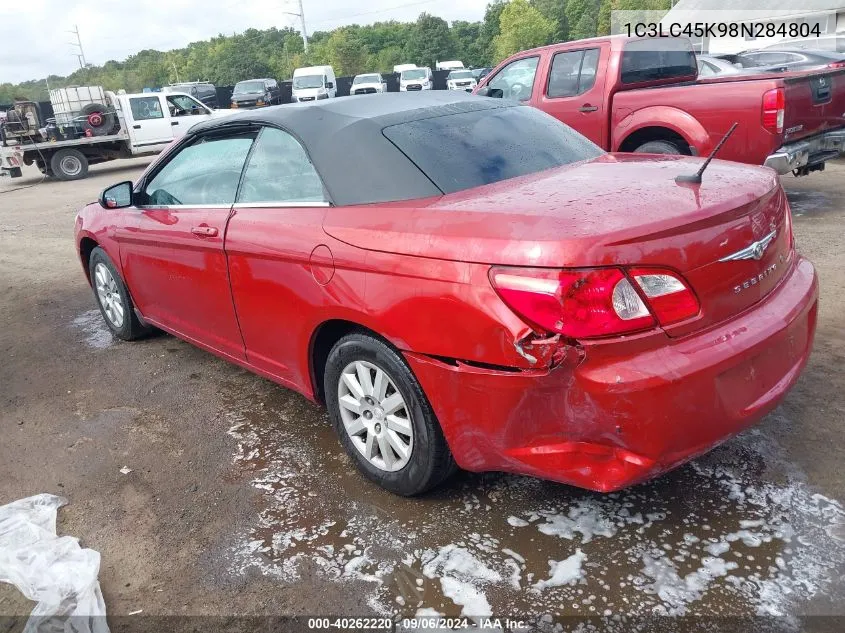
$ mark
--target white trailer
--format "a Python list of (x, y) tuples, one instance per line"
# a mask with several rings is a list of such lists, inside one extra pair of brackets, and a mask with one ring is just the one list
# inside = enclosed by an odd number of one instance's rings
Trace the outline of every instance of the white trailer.
[(158, 153), (195, 124), (213, 117), (230, 115), (229, 110), (212, 110), (193, 97), (183, 93), (157, 93), (117, 94), (104, 92), (105, 103), (113, 107), (119, 123), (114, 133), (102, 136), (91, 135), (67, 140), (20, 144), (8, 147), (0, 145), (0, 170), (13, 178), (22, 176), (22, 166), (35, 164), (45, 174), (63, 180), (74, 180), (86, 177), (89, 165), (114, 160)]

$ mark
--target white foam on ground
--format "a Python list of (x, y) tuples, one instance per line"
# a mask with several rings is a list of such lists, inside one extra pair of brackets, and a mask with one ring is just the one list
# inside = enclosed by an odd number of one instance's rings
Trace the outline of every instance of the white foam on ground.
[[(639, 615), (658, 613), (675, 615), (800, 614), (800, 604), (821, 594), (845, 591), (841, 570), (845, 569), (845, 512), (839, 502), (813, 491), (785, 452), (766, 432), (753, 431), (734, 439), (674, 477), (604, 497), (519, 476), (468, 477), (466, 487), (439, 503), (437, 511), (383, 512), (374, 505), (333, 495), (331, 504), (315, 503), (313, 492), (327, 489), (326, 460), (340, 459), (302, 441), (301, 431), (288, 435), (285, 426), (271, 434), (233, 414), (230, 435), (238, 441), (233, 462), (241, 468), (254, 468), (252, 483), (267, 505), (231, 553), (231, 571), (240, 574), (255, 569), (282, 582), (296, 582), (303, 565), (315, 566), (326, 579), (356, 583), (379, 612), (409, 616), (425, 608), (447, 615), (509, 614), (527, 616), (552, 610), (557, 614), (599, 615), (606, 612)], [(776, 416), (768, 417), (768, 425), (789, 424)]]
[(90, 347), (97, 349), (104, 349), (114, 345), (116, 339), (103, 320), (103, 317), (100, 311), (97, 309), (84, 312), (78, 316), (72, 321), (72, 325), (76, 328), (82, 331), (85, 336), (85, 343)]
[(557, 587), (565, 585), (575, 585), (583, 576), (582, 563), (586, 557), (579, 548), (575, 554), (561, 561), (549, 560), (549, 570), (550, 574), (548, 579), (539, 581), (532, 586), (539, 591), (549, 587)]

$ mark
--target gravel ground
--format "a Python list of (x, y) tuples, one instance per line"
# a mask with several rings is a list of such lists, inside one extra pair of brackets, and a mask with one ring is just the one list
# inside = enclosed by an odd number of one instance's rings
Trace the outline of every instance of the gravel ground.
[[(114, 340), (103, 325), (73, 248), (74, 212), (108, 184), (137, 176), (148, 161), (135, 159), (94, 167), (90, 178), (74, 183), (43, 181), (30, 169), (23, 179), (1, 181), (0, 214), (0, 430), (0, 504), (42, 492), (58, 493), (70, 501), (59, 513), (59, 534), (71, 534), (102, 554), (100, 580), (110, 616), (121, 616), (142, 609), (144, 615), (249, 615), (494, 614), (502, 617), (623, 615), (729, 616), (772, 615), (780, 627), (808, 628), (795, 617), (845, 614), (845, 478), (842, 473), (845, 333), (845, 273), (841, 248), (845, 219), (845, 162), (803, 179), (784, 178), (794, 212), (797, 247), (817, 265), (821, 278), (821, 305), (815, 349), (807, 369), (782, 406), (753, 429), (693, 463), (648, 484), (606, 496), (520, 476), (461, 473), (434, 494), (414, 501), (395, 497), (365, 482), (342, 452), (323, 410), (301, 397), (165, 334), (131, 344)], [(33, 606), (10, 585), (0, 585), (0, 615), (27, 615)], [(832, 626), (845, 620), (819, 618), (814, 627)], [(114, 631), (130, 621), (112, 618)]]

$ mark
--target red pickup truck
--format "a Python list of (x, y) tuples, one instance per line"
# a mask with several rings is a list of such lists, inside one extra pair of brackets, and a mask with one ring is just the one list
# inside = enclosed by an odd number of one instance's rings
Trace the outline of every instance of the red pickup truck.
[(845, 69), (822, 69), (818, 71), (753, 75), (744, 74), (698, 79), (696, 58), (689, 40), (668, 38), (650, 39), (611, 36), (562, 43), (521, 52), (503, 61), (476, 87), (475, 94), (520, 100), (540, 109), (566, 123), (608, 151), (707, 155), (735, 121), (739, 126), (720, 152), (719, 158), (771, 167), (781, 174), (791, 172), (800, 175), (824, 168), (825, 161), (839, 155), (845, 148)]

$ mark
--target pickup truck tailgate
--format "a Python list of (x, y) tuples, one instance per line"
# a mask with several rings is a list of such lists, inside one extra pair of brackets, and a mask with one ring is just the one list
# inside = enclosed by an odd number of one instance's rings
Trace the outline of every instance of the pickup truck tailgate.
[(784, 142), (795, 141), (833, 129), (845, 126), (845, 69), (805, 73), (790, 73), (784, 77), (785, 102), (784, 123)]

